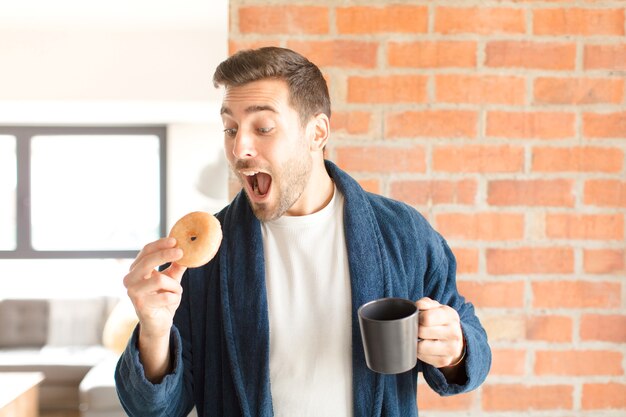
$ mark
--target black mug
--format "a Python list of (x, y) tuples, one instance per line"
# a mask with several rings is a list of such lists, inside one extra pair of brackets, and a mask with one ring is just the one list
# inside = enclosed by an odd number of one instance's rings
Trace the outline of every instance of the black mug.
[(366, 303), (358, 309), (359, 322), (367, 366), (373, 371), (384, 374), (395, 374), (405, 372), (413, 368), (417, 361), (417, 346), (418, 312), (415, 302), (401, 298), (383, 298)]

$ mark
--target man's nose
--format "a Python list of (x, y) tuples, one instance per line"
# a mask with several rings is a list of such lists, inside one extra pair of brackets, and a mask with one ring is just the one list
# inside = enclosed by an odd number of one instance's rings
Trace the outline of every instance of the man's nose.
[(234, 141), (233, 152), (234, 156), (238, 159), (247, 159), (255, 157), (257, 154), (253, 135), (238, 130), (237, 134)]

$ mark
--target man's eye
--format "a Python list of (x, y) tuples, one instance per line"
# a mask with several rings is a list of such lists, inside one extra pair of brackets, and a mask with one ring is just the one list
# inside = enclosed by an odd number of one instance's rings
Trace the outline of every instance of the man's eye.
[(262, 127), (257, 129), (259, 133), (264, 134), (268, 134), (275, 128), (271, 127)]
[(237, 129), (235, 128), (226, 128), (228, 129), (224, 129), (224, 134), (229, 137), (235, 137), (237, 133)]

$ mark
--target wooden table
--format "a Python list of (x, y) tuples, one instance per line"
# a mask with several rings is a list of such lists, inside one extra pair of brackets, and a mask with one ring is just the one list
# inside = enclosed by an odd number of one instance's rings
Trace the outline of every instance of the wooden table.
[(42, 382), (44, 378), (42, 373), (34, 372), (0, 372), (0, 417), (35, 417), (39, 416), (38, 405), (39, 390), (38, 385)]

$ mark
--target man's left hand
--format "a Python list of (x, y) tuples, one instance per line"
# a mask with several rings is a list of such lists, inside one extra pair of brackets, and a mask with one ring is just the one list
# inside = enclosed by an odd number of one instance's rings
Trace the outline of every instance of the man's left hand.
[(445, 368), (460, 364), (464, 351), (464, 341), (460, 323), (460, 319), (457, 311), (447, 305), (443, 305), (427, 297), (425, 297), (415, 302), (419, 310), (418, 343), (417, 353), (418, 359), (437, 368)]

